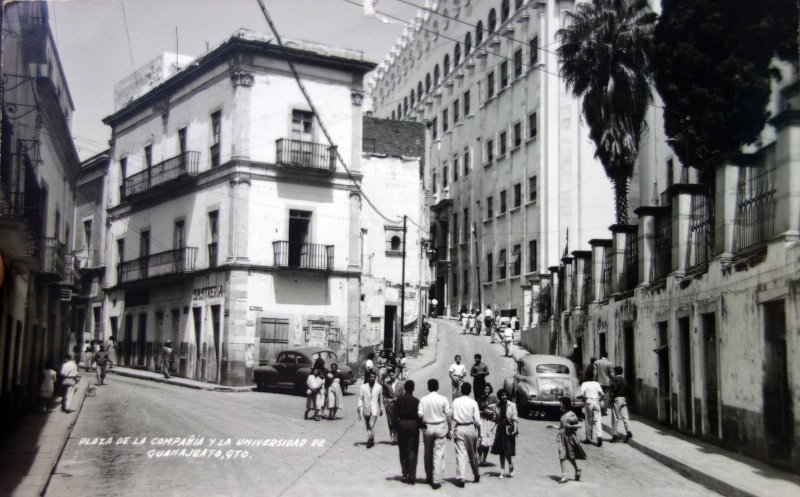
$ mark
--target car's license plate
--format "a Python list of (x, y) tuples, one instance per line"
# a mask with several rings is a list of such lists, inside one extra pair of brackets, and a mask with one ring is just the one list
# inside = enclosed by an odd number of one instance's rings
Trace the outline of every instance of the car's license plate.
[(563, 390), (558, 388), (553, 388), (555, 389), (551, 389), (551, 394), (555, 396), (562, 396), (563, 394)]

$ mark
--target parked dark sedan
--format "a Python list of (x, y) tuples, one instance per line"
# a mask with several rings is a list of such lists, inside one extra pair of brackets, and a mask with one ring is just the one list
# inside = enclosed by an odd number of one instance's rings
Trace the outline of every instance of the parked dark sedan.
[(336, 363), (342, 376), (342, 389), (346, 391), (347, 387), (355, 383), (356, 379), (350, 367), (345, 364), (339, 362), (336, 354), (332, 349), (324, 347), (301, 347), (293, 349), (285, 350), (279, 353), (275, 362), (254, 368), (254, 381), (259, 390), (272, 386), (286, 386), (294, 388), (297, 392), (305, 392), (307, 380), (315, 360), (321, 357), (325, 362), (326, 369), (330, 368), (331, 364)]
[(556, 415), (560, 405), (559, 398), (563, 396), (569, 397), (573, 404), (573, 410), (580, 413), (584, 405), (584, 401), (576, 398), (580, 391), (579, 384), (573, 362), (563, 357), (550, 355), (529, 354), (520, 358), (517, 362), (515, 376), (505, 379), (504, 386), (510, 393), (511, 398), (517, 403), (520, 415), (524, 416), (531, 412), (535, 418), (542, 418), (549, 414)]

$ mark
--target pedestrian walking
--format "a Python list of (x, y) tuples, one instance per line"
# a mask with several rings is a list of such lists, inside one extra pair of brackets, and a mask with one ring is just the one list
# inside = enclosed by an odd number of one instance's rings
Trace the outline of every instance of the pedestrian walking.
[(109, 356), (109, 368), (113, 368), (113, 365), (118, 364), (117, 352), (118, 350), (116, 337), (112, 335), (109, 339), (106, 344), (106, 350)]
[(431, 325), (424, 316), (422, 320), (422, 325), (420, 331), (420, 348), (425, 348), (428, 344), (428, 338)]
[(404, 392), (393, 404), (394, 415), (397, 420), (397, 434), (400, 462), (404, 483), (415, 484), (420, 434), (420, 429), (422, 425), (419, 410), (420, 400), (413, 395), (415, 384), (412, 380), (408, 380), (403, 384)]
[(598, 447), (602, 447), (602, 434), (601, 415), (600, 400), (604, 394), (603, 389), (597, 381), (589, 380), (591, 381), (584, 381), (581, 385), (579, 398), (583, 398), (585, 401), (584, 413), (585, 411), (585, 443), (591, 443), (592, 439), (596, 438)]
[(486, 378), (489, 374), (488, 366), (482, 362), (482, 354), (475, 354), (474, 357), (475, 362), (470, 369), (470, 375), (473, 379), (474, 391), (474, 396), (476, 400), (483, 394), (486, 384)]
[[(498, 402), (495, 407), (496, 411), (497, 426), (494, 443), (491, 449), (492, 454), (499, 455), (501, 470), (500, 478), (508, 477), (512, 477), (514, 472), (513, 457), (515, 453), (516, 438), (518, 434), (518, 413), (516, 404), (510, 401), (508, 391), (504, 389), (500, 389), (497, 394)], [(505, 470), (506, 460), (508, 463), (509, 470), (507, 474)]]
[(547, 425), (547, 428), (555, 429), (559, 430), (556, 438), (557, 442), (558, 452), (562, 473), (561, 479), (557, 483), (567, 483), (565, 462), (568, 460), (574, 469), (574, 479), (579, 482), (581, 475), (581, 471), (577, 465), (577, 459), (586, 459), (586, 454), (578, 440), (577, 434), (577, 430), (580, 425), (580, 421), (572, 410), (572, 403), (570, 398), (566, 397), (559, 398), (561, 412), (560, 425)]
[(483, 392), (479, 397), (478, 402), (479, 408), (481, 412), (481, 425), (480, 436), (478, 444), (478, 453), (480, 460), (479, 465), (485, 465), (490, 450), (494, 443), (497, 425), (496, 420), (496, 405), (498, 402), (497, 398), (493, 393), (493, 388), (491, 384), (486, 383)]
[(574, 344), (572, 350), (569, 355), (565, 356), (573, 362), (576, 371), (580, 371), (581, 367), (581, 353), (580, 348), (578, 344)]
[(456, 361), (449, 367), (449, 374), (452, 384), (452, 398), (454, 399), (460, 396), (460, 384), (464, 381), (467, 374), (467, 370), (465, 365), (461, 363), (461, 355), (456, 355), (454, 359)]
[(382, 394), (383, 390), (381, 385), (376, 383), (377, 375), (376, 371), (370, 371), (367, 376), (367, 380), (360, 388), (357, 410), (359, 419), (364, 418), (368, 435), (367, 448), (374, 446), (374, 431), (378, 416), (383, 415), (382, 398)]
[(591, 357), (589, 363), (584, 371), (582, 380), (583, 382), (587, 381), (591, 381), (595, 380), (595, 367), (594, 365), (597, 360), (597, 357)]
[(49, 412), (55, 388), (55, 383), (58, 375), (54, 369), (53, 360), (48, 359), (42, 372), (39, 391), (39, 395), (41, 408), (41, 413), (46, 414)]
[(338, 368), (337, 364), (333, 363), (325, 376), (326, 398), (325, 408), (328, 410), (328, 420), (334, 420), (337, 412), (340, 406), (343, 393), (341, 385), (342, 379), (342, 375)]
[(170, 372), (172, 364), (172, 357), (173, 355), (172, 342), (168, 340), (163, 343), (161, 351), (161, 371), (164, 376), (164, 378), (169, 379), (170, 377)]
[(379, 353), (376, 363), (377, 373), (378, 371), (377, 381), (382, 384), (384, 380), (386, 373), (387, 353), (387, 349), (382, 349)]
[(408, 363), (405, 352), (400, 351), (400, 356), (398, 362), (398, 376), (401, 381), (407, 381), (409, 373), (408, 367)]
[(502, 338), (503, 338), (504, 352), (505, 357), (510, 357), (513, 340), (513, 329), (508, 325), (503, 329)]
[[(595, 379), (600, 385), (604, 392), (609, 392), (610, 390), (611, 379), (613, 376), (613, 364), (607, 357), (607, 351), (602, 350), (600, 354), (601, 358), (594, 363)], [(600, 399), (601, 411), (602, 416), (605, 416), (607, 411), (607, 403), (605, 397)]]
[(424, 458), (426, 477), (426, 481), (435, 489), (441, 488), (442, 475), (444, 467), (445, 438), (452, 438), (452, 411), (448, 400), (438, 393), (439, 384), (437, 379), (429, 379), (427, 384), (429, 393), (420, 399), (418, 414), (421, 418), (425, 429), (423, 435), (425, 453)]
[(477, 445), (480, 433), (481, 421), (479, 406), (477, 402), (469, 397), (472, 387), (470, 383), (465, 382), (461, 384), (461, 396), (453, 401), (452, 414), (454, 427), (453, 434), (457, 464), (456, 477), (458, 486), (463, 488), (467, 462), (468, 460), (476, 483), (480, 481), (479, 464), (477, 452)]
[(397, 429), (396, 419), (394, 413), (394, 402), (402, 395), (404, 391), (402, 383), (397, 378), (396, 370), (392, 368), (388, 370), (383, 386), (383, 401), (392, 444), (397, 444), (396, 427)]
[(377, 371), (375, 368), (375, 362), (374, 364), (375, 356), (375, 352), (370, 352), (367, 356), (363, 364), (363, 366), (365, 377), (365, 382), (367, 381), (369, 373), (374, 371), (377, 375)]
[(611, 424), (612, 437), (611, 442), (617, 442), (620, 438), (617, 430), (619, 421), (621, 420), (625, 431), (624, 441), (628, 442), (633, 436), (630, 429), (627, 405), (626, 399), (628, 395), (628, 386), (623, 374), (623, 368), (620, 366), (614, 366), (614, 375), (611, 380), (610, 390), (608, 396), (612, 407)]
[(431, 305), (431, 309), (430, 316), (433, 318), (437, 317), (438, 313), (438, 300), (435, 298), (430, 301)]
[(476, 330), (476, 323), (478, 312), (476, 309), (471, 309), (468, 316), (468, 334), (480, 334)]
[(314, 411), (313, 419), (316, 421), (320, 421), (320, 410), (324, 403), (324, 380), (322, 377), (322, 371), (318, 369), (314, 369), (309, 375), (307, 379), (307, 395), (306, 410), (304, 415), (304, 419), (309, 419), (309, 415), (310, 411)]
[(469, 313), (466, 306), (462, 305), (459, 311), (459, 321), (462, 327), (462, 335), (466, 334), (469, 330), (468, 326), (469, 322)]
[(487, 307), (484, 312), (484, 316), (483, 318), (486, 331), (486, 334), (492, 336), (492, 340), (493, 342), (492, 329), (494, 322), (494, 313), (492, 310), (491, 305), (487, 305)]
[(69, 413), (74, 411), (69, 408), (74, 391), (77, 384), (77, 378), (79, 371), (77, 364), (69, 353), (64, 356), (64, 362), (61, 367), (59, 373), (63, 390), (62, 407), (62, 411)]
[(93, 368), (94, 354), (92, 343), (86, 345), (84, 352), (84, 367), (86, 372), (90, 372)]
[(95, 355), (96, 373), (96, 384), (100, 385), (104, 385), (105, 379), (107, 374), (107, 370), (109, 363), (108, 353), (107, 352), (104, 345), (100, 343), (99, 348)]

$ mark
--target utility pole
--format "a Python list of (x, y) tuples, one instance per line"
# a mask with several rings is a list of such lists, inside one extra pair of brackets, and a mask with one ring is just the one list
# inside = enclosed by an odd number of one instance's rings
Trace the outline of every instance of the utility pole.
[(405, 302), (405, 271), (406, 249), (406, 237), (407, 229), (406, 224), (407, 220), (407, 216), (403, 215), (403, 220), (402, 257), (401, 283), (400, 300), (400, 308), (399, 325), (397, 329), (395, 344), (395, 350), (398, 357), (402, 349), (402, 337)]
[(478, 310), (480, 314), (483, 310), (482, 299), (482, 287), (480, 266), (480, 262), (481, 258), (478, 249), (478, 244), (476, 224), (477, 223), (473, 222), (472, 229), (473, 238), (475, 247), (476, 273), (476, 277), (478, 293)]

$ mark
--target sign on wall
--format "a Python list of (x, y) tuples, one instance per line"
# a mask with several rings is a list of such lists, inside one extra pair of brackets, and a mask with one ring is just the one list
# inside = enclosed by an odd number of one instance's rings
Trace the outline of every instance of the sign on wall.
[(210, 286), (198, 288), (192, 290), (192, 301), (199, 301), (211, 299), (224, 297), (223, 285), (216, 285), (214, 286)]

